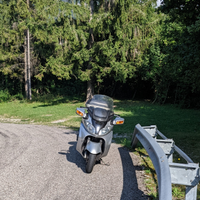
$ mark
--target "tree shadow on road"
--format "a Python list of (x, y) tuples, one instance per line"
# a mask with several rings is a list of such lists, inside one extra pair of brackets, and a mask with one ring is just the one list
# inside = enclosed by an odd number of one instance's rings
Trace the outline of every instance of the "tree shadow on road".
[(86, 173), (85, 168), (85, 161), (81, 155), (77, 152), (76, 147), (77, 142), (73, 141), (68, 143), (70, 145), (71, 145), (68, 150), (62, 150), (59, 152), (58, 152), (59, 154), (66, 155), (66, 157), (67, 161), (68, 161), (77, 165), (77, 167), (81, 169), (82, 171)]
[(134, 166), (134, 165), (130, 156), (129, 151), (123, 147), (118, 148), (121, 157), (123, 170), (123, 188), (120, 200), (148, 200), (149, 198), (149, 196), (145, 195), (143, 191), (142, 191), (138, 188), (138, 184), (136, 174), (137, 166)]

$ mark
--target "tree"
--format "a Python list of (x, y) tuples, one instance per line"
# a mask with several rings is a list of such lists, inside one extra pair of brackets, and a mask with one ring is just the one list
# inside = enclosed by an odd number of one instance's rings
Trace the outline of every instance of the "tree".
[(60, 79), (69, 79), (73, 76), (77, 76), (80, 66), (84, 60), (89, 60), (89, 56), (85, 55), (84, 49), (87, 45), (89, 32), (88, 34), (89, 28), (85, 24), (89, 17), (89, 10), (84, 6), (84, 2), (81, 1), (81, 5), (77, 4), (72, 4), (67, 2), (63, 2), (56, 0), (58, 1), (43, 1), (43, 5), (41, 2), (35, 2), (35, 13), (31, 23), (34, 25), (30, 28), (35, 39), (34, 46), (35, 44), (35, 52), (38, 56), (40, 60), (40, 65), (39, 70), (40, 72), (37, 76), (37, 78), (42, 79), (45, 73), (51, 73), (56, 76)]
[(156, 30), (156, 26), (159, 22), (158, 15), (154, 12), (154, 8), (152, 6), (152, 1), (148, 1), (141, 3), (142, 4), (132, 1), (123, 1), (118, 0), (114, 1), (107, 1), (107, 5), (104, 1), (100, 1), (100, 3), (95, 6), (98, 12), (93, 15), (92, 25), (94, 37), (94, 42), (93, 47), (91, 53), (93, 58), (91, 63), (92, 67), (90, 74), (94, 77), (98, 86), (103, 83), (105, 77), (115, 78), (113, 80), (123, 83), (128, 79), (135, 77), (135, 72), (140, 69), (142, 62), (142, 57), (149, 45), (152, 44), (157, 36)]
[[(131, 0), (126, 1), (122, 0), (115, 0), (99, 1), (93, 0), (71, 1), (49, 0), (36, 1), (36, 0), (31, 1), (29, 10), (25, 0), (17, 2), (13, 0), (8, 2), (8, 6), (12, 5), (18, 9), (14, 10), (9, 7), (10, 13), (8, 19), (17, 21), (17, 28), (15, 32), (12, 32), (15, 36), (20, 33), (20, 44), (17, 49), (23, 59), (23, 67), (24, 65), (24, 50), (26, 50), (24, 43), (24, 32), (28, 29), (31, 34), (32, 48), (31, 58), (32, 74), (33, 83), (38, 82), (45, 88), (42, 79), (48, 76), (60, 80), (78, 79), (84, 82), (90, 83), (90, 99), (93, 92), (93, 87), (97, 92), (105, 85), (104, 81), (110, 77), (115, 82), (124, 83), (129, 80), (137, 77), (143, 66), (143, 58), (146, 53), (148, 48), (153, 44), (158, 36), (157, 26), (160, 22), (159, 17), (160, 15), (156, 13), (153, 5), (157, 2), (150, 0), (139, 2)], [(10, 67), (9, 60), (2, 60), (3, 65)], [(15, 77), (23, 77), (23, 71), (20, 71)], [(13, 60), (14, 64), (19, 65), (18, 60)], [(11, 31), (11, 26), (7, 26), (7, 31)], [(13, 43), (9, 43), (10, 47), (13, 47)], [(5, 70), (6, 66), (1, 69)], [(114, 91), (115, 86), (111, 89)], [(13, 73), (11, 69), (10, 75)]]
[(22, 81), (23, 81), (23, 73), (24, 71), (22, 66), (24, 66), (24, 54), (23, 50), (24, 36), (24, 29), (22, 25), (22, 21), (26, 19), (27, 15), (28, 15), (27, 6), (21, 2), (17, 3), (16, 1), (3, 1), (0, 5), (1, 14), (0, 23), (1, 28), (0, 29), (1, 33), (0, 48), (0, 70), (3, 74), (8, 75), (12, 78), (17, 78)]
[[(70, 79), (74, 72), (77, 71), (76, 64), (71, 58), (76, 51), (80, 49), (80, 45), (88, 45), (82, 30), (76, 31), (76, 24), (79, 19), (79, 14), (83, 20), (86, 14), (84, 5), (81, 6), (77, 4), (75, 5), (69, 2), (55, 1), (32, 1), (29, 7), (29, 0), (17, 1), (4, 1), (0, 4), (2, 13), (1, 24), (2, 28), (0, 57), (1, 61), (1, 70), (3, 74), (7, 74), (11, 77), (16, 77), (22, 81), (25, 74), (25, 88), (27, 95), (31, 99), (31, 74), (36, 76), (40, 81), (45, 73), (54, 74), (60, 79)], [(29, 52), (30, 49), (29, 44), (30, 39), (29, 35), (31, 31), (32, 43), (32, 53)], [(23, 70), (22, 66), (27, 67), (27, 69)], [(30, 65), (32, 69), (30, 74)], [(29, 59), (31, 53), (31, 61)], [(12, 72), (17, 71), (16, 74)]]
[[(94, 93), (94, 87), (93, 82), (95, 81), (91, 79), (93, 79), (93, 77), (90, 77), (90, 80), (87, 81), (87, 92), (86, 101), (87, 101), (93, 97)], [(93, 28), (90, 27), (89, 31), (90, 37), (88, 42), (88, 46), (89, 50), (92, 49), (93, 43), (94, 43), (94, 39)], [(90, 0), (90, 18), (89, 23), (91, 23), (94, 12), (94, 0)], [(90, 70), (92, 69), (91, 62), (93, 58), (91, 57), (90, 56), (90, 60), (89, 60), (87, 69)]]
[[(199, 20), (200, 14), (199, 5), (198, 1), (189, 1), (181, 0), (175, 2), (164, 0), (163, 5), (160, 10), (166, 14), (164, 22), (161, 33), (160, 47), (164, 58), (161, 63), (162, 68), (160, 76), (160, 87), (163, 89), (159, 96), (163, 96), (162, 92), (167, 90), (168, 98), (173, 99), (174, 103), (178, 103), (188, 107), (191, 106), (195, 106), (199, 105), (199, 100), (198, 98), (200, 90), (199, 85), (199, 67), (200, 59), (199, 61), (200, 49), (200, 41), (198, 35), (200, 34), (199, 27)], [(171, 85), (167, 88), (163, 90), (164, 85)]]
[(188, 26), (189, 25), (193, 24), (197, 19), (199, 15), (200, 11), (200, 9), (199, 0), (179, 0), (173, 1), (167, 0), (163, 0), (160, 9), (163, 12), (167, 14), (169, 14), (173, 21), (178, 22), (180, 22)]
[[(29, 29), (27, 29), (27, 25), (26, 21), (30, 18), (29, 5), (29, 0), (27, 2), (23, 1), (3, 1), (1, 5), (1, 12), (2, 10), (1, 17), (2, 15), (1, 22), (1, 29), (2, 33), (1, 38), (1, 53), (0, 51), (1, 59), (1, 68), (0, 70), (3, 74), (8, 75), (12, 78), (16, 78), (23, 82), (23, 76), (25, 76), (25, 90), (27, 98), (31, 99), (31, 92), (30, 57), (30, 44)], [(26, 37), (23, 36), (26, 31)], [(24, 71), (23, 69), (24, 66)]]
[[(45, 73), (49, 72), (61, 78), (70, 79), (73, 75), (83, 81), (88, 81), (90, 87), (88, 87), (90, 92), (88, 98), (91, 97), (94, 86), (103, 83), (104, 78), (108, 76), (113, 77), (116, 81), (125, 82), (129, 78), (133, 77), (136, 70), (142, 63), (141, 59), (145, 50), (153, 41), (156, 36), (155, 28), (157, 23), (159, 22), (158, 17), (152, 6), (152, 1), (146, 1), (146, 4), (140, 4), (130, 1), (94, 1), (80, 1), (81, 5), (65, 3), (60, 8), (60, 13), (65, 13), (68, 17), (73, 9), (73, 17), (67, 18), (63, 15), (59, 15), (55, 13), (51, 12), (51, 6), (47, 6), (53, 18), (49, 18), (48, 12), (42, 10), (42, 17), (47, 16), (46, 21), (49, 22), (45, 24), (43, 19), (37, 22), (32, 31), (35, 37), (39, 39), (38, 43), (40, 48), (40, 46), (48, 45), (48, 54), (46, 51), (45, 65), (40, 66), (40, 72), (37, 77), (42, 78)], [(34, 50), (42, 57), (42, 53), (39, 48)], [(39, 16), (39, 11), (35, 14)], [(53, 21), (57, 17), (56, 23)], [(54, 31), (59, 28), (59, 32)], [(48, 34), (43, 31), (44, 29)]]
[[(31, 72), (30, 67), (31, 69), (30, 62), (30, 38), (29, 27), (26, 32), (26, 45), (28, 45), (24, 48), (25, 50), (25, 60), (26, 58), (25, 65), (25, 90), (27, 91), (25, 91), (27, 96), (26, 97), (30, 100), (32, 99), (31, 86)], [(27, 5), (29, 11), (29, 0), (27, 0)]]

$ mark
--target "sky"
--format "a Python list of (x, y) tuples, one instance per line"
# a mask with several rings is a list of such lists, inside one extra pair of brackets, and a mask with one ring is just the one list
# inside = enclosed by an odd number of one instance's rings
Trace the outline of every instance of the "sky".
[(160, 0), (157, 0), (157, 7), (160, 6)]

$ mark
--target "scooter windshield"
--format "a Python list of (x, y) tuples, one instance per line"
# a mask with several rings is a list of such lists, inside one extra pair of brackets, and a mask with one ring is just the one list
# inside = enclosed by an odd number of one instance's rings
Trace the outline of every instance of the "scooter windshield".
[(109, 110), (113, 111), (113, 99), (105, 95), (94, 95), (92, 99), (88, 100), (86, 103), (86, 107), (103, 108), (101, 109)]

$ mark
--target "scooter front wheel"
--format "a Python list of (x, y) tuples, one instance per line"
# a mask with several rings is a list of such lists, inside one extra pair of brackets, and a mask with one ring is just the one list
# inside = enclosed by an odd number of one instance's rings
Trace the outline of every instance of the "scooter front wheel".
[(89, 153), (88, 155), (88, 159), (86, 165), (86, 171), (87, 173), (91, 173), (93, 169), (94, 165), (96, 161), (96, 155), (94, 154)]

